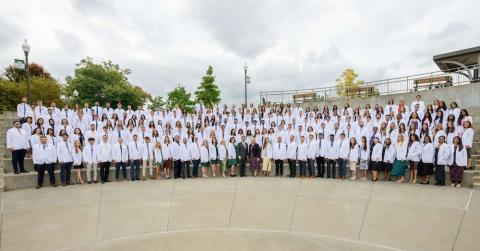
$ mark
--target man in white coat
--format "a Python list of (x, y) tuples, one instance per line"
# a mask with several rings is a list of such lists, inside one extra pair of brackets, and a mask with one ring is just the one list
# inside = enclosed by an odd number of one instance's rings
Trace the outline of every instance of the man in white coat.
[(29, 146), (30, 134), (26, 132), (21, 127), (20, 121), (16, 120), (13, 123), (13, 127), (7, 131), (7, 149), (11, 152), (12, 156), (12, 163), (13, 169), (15, 174), (24, 173), (28, 172), (24, 168), (24, 161), (25, 155)]
[(58, 161), (60, 165), (61, 169), (60, 176), (62, 186), (70, 185), (71, 183), (70, 179), (71, 173), (71, 169), (73, 165), (73, 146), (69, 141), (69, 137), (65, 132), (62, 136), (62, 142), (58, 144), (57, 145), (57, 149), (56, 149)]
[(57, 159), (55, 147), (53, 145), (47, 144), (47, 137), (43, 134), (40, 138), (40, 144), (35, 145), (33, 148), (32, 157), (34, 166), (38, 173), (37, 180), (37, 184), (36, 189), (43, 187), (43, 182), (45, 170), (47, 170), (50, 179), (50, 183), (52, 187), (56, 187), (55, 180), (54, 169), (54, 165)]
[(129, 143), (128, 148), (129, 157), (130, 163), (130, 173), (131, 179), (132, 181), (139, 180), (140, 180), (139, 175), (140, 177), (140, 163), (142, 156), (142, 146), (140, 142), (138, 140), (138, 136), (137, 134), (133, 134), (132, 142)]
[(98, 158), (100, 169), (100, 175), (101, 183), (110, 182), (108, 179), (109, 175), (109, 170), (111, 165), (112, 157), (112, 146), (109, 141), (108, 135), (104, 134), (102, 137), (102, 141), (98, 146)]
[(275, 176), (283, 176), (283, 163), (287, 156), (287, 151), (286, 146), (282, 141), (282, 137), (278, 135), (277, 139), (277, 143), (276, 143), (272, 146), (273, 148), (272, 152), (273, 158), (275, 162)]
[(345, 179), (346, 177), (346, 169), (347, 169), (346, 165), (348, 161), (349, 151), (349, 141), (346, 137), (345, 133), (343, 131), (340, 135), (340, 139), (338, 142), (338, 171), (340, 179)]
[(120, 172), (120, 168), (122, 171), (123, 180), (124, 178), (126, 181), (127, 177), (126, 167), (128, 160), (128, 147), (124, 143), (123, 137), (119, 137), (117, 142), (119, 143), (113, 145), (112, 150), (112, 159), (113, 163), (115, 166), (115, 177), (118, 182), (119, 180)]
[(286, 155), (287, 158), (290, 171), (289, 176), (291, 178), (295, 178), (296, 174), (296, 170), (297, 152), (297, 147), (298, 149), (296, 142), (295, 137), (294, 135), (290, 135), (290, 140), (287, 146), (287, 150)]
[(334, 134), (330, 134), (329, 136), (329, 140), (324, 144), (325, 150), (325, 157), (327, 164), (327, 178), (336, 178), (336, 165), (338, 157), (338, 142), (334, 142)]
[(315, 161), (317, 150), (318, 145), (315, 139), (315, 138), (314, 134), (310, 134), (309, 137), (309, 141), (307, 145), (307, 159), (308, 175), (309, 177), (313, 177), (314, 175), (315, 165)]
[(83, 160), (86, 166), (87, 178), (87, 183), (90, 184), (92, 183), (92, 179), (91, 175), (93, 170), (93, 182), (96, 183), (98, 182), (97, 177), (97, 166), (98, 162), (97, 151), (97, 146), (95, 143), (95, 138), (91, 137), (92, 138), (88, 138), (88, 144), (84, 147), (83, 152)]

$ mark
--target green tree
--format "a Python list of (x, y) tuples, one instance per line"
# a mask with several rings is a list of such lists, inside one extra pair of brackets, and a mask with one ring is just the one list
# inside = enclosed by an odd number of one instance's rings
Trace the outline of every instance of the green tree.
[(170, 110), (173, 109), (178, 103), (179, 108), (184, 112), (192, 112), (194, 108), (194, 101), (191, 100), (191, 93), (186, 91), (185, 87), (180, 85), (179, 84), (176, 88), (167, 94), (168, 98), (167, 103), (167, 105)]
[(215, 76), (213, 76), (213, 67), (209, 66), (206, 72), (206, 75), (202, 77), (202, 81), (195, 92), (195, 96), (196, 96), (195, 102), (203, 101), (203, 104), (208, 108), (212, 108), (217, 104), (220, 102), (220, 91), (218, 87), (215, 83)]
[(127, 76), (132, 72), (128, 69), (124, 69), (110, 61), (99, 63), (95, 63), (92, 58), (84, 58), (76, 66), (73, 77), (69, 76), (66, 79), (67, 84), (65, 89), (68, 96), (72, 96), (74, 89), (78, 91), (77, 101), (81, 104), (85, 102), (92, 104), (97, 100), (102, 106), (107, 102), (111, 102), (114, 108), (119, 101), (125, 105), (130, 105), (135, 108), (144, 104), (147, 98), (152, 97), (139, 87), (130, 83)]
[[(348, 93), (351, 93), (351, 90), (356, 88), (364, 84), (364, 80), (355, 80), (358, 76), (353, 69), (345, 69), (340, 77), (341, 78), (336, 79), (336, 86), (337, 94), (341, 97), (351, 97), (353, 96)], [(347, 91), (350, 90), (350, 92)]]
[[(18, 82), (23, 81), (27, 79), (27, 75), (25, 70), (23, 69), (18, 69), (13, 66), (14, 65), (9, 65), (9, 66), (5, 68), (4, 76), (7, 79), (14, 82)], [(42, 78), (53, 80), (53, 78), (49, 72), (41, 65), (37, 63), (29, 63), (29, 65), (28, 69), (31, 77), (44, 77)]]
[(163, 97), (159, 96), (156, 96), (151, 100), (150, 109), (158, 111), (163, 109), (166, 103), (164, 102)]

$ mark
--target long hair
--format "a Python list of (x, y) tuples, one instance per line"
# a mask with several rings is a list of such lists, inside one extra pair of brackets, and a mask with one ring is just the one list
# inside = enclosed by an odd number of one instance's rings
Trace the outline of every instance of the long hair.
[(459, 140), (458, 146), (458, 150), (461, 151), (462, 151), (464, 146), (463, 145), (461, 137), (457, 136), (456, 135), (453, 139), (454, 142), (456, 138), (457, 139)]

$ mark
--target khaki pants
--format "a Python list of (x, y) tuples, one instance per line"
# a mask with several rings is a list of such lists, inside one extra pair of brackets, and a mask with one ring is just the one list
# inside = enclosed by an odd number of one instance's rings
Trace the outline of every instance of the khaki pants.
[(153, 175), (153, 159), (146, 159), (148, 160), (143, 160), (142, 163), (142, 177), (145, 177), (146, 173), (146, 169), (149, 169), (150, 177), (154, 176)]
[(93, 170), (93, 180), (96, 181), (97, 181), (97, 163), (88, 163), (86, 164), (87, 180), (88, 182), (92, 181), (91, 177), (91, 173)]

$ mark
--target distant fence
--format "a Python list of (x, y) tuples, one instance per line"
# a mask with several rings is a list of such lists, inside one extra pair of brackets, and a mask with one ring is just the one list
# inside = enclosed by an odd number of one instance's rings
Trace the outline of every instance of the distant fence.
[(263, 103), (269, 102), (274, 103), (290, 103), (308, 101), (317, 101), (338, 100), (359, 97), (366, 97), (380, 95), (388, 95), (402, 93), (413, 92), (419, 90), (442, 88), (452, 86), (458, 86), (480, 81), (479, 74), (480, 65), (476, 65), (470, 67), (453, 69), (448, 72), (439, 71), (407, 76), (369, 82), (365, 82), (361, 87), (357, 87), (343, 92), (344, 95), (339, 95), (336, 86), (317, 88), (279, 91), (264, 91), (260, 92), (260, 102)]

